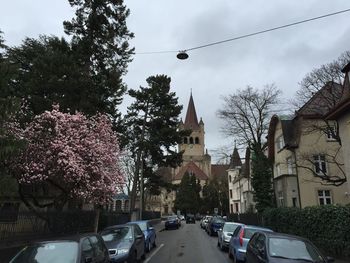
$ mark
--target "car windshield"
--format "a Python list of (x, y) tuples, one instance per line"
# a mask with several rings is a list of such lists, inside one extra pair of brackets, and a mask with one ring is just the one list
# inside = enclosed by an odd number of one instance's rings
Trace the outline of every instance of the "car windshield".
[(321, 255), (318, 252), (313, 246), (313, 245), (308, 242), (301, 240), (282, 238), (269, 238), (269, 255), (272, 257), (281, 257), (291, 259), (298, 259), (314, 261), (322, 261), (323, 259)]
[(129, 227), (125, 226), (125, 227), (114, 228), (105, 230), (101, 232), (101, 235), (104, 241), (107, 242), (117, 241), (122, 240), (126, 240), (132, 238), (132, 234), (131, 227)]
[(224, 222), (226, 221), (221, 218), (214, 218), (213, 221), (213, 223), (226, 223)]
[(167, 220), (177, 220), (177, 216), (171, 216), (167, 218), (169, 219)]
[(142, 231), (148, 230), (147, 229), (147, 222), (138, 222), (137, 224), (140, 228)]
[(234, 232), (238, 225), (234, 224), (225, 224), (223, 228), (223, 231), (227, 232), (232, 233)]
[(17, 255), (10, 263), (74, 263), (77, 261), (78, 253), (78, 243), (71, 241), (64, 242), (53, 242), (40, 244), (26, 247), (21, 251)]

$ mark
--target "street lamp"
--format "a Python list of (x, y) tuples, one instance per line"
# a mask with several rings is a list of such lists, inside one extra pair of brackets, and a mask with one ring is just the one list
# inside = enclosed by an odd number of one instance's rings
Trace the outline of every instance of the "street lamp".
[(189, 56), (186, 52), (186, 50), (182, 50), (184, 51), (179, 51), (178, 55), (177, 53), (177, 58), (181, 60), (184, 60), (188, 58)]

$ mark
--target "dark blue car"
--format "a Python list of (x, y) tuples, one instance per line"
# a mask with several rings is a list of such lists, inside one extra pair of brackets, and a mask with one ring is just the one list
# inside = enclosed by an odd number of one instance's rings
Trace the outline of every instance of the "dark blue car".
[(219, 217), (213, 217), (209, 223), (208, 224), (207, 228), (207, 232), (210, 236), (217, 235), (217, 233), (221, 228), (222, 230), (223, 224), (224, 226), (225, 220), (223, 218)]
[(176, 215), (174, 216), (170, 216), (166, 219), (165, 224), (165, 229), (167, 230), (171, 228), (175, 228), (178, 229), (179, 227), (179, 221), (177, 216)]
[(155, 229), (151, 226), (150, 222), (146, 220), (142, 220), (144, 221), (138, 221), (130, 222), (136, 224), (137, 224), (143, 232), (143, 233), (145, 237), (145, 248), (148, 253), (152, 248), (156, 246), (156, 233)]

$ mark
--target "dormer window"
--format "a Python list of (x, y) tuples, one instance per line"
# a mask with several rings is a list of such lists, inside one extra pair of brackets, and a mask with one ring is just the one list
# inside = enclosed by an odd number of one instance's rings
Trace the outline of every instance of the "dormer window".
[(331, 126), (327, 128), (326, 132), (327, 140), (336, 140), (337, 135), (337, 131), (336, 126)]
[(277, 137), (276, 142), (275, 141), (277, 151), (278, 151), (284, 148), (285, 144), (284, 140), (283, 135), (279, 135), (281, 136)]

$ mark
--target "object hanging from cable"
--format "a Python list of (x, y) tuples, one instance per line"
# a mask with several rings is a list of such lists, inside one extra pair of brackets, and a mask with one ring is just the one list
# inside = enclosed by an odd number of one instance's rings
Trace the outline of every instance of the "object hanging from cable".
[(189, 56), (186, 52), (186, 50), (182, 50), (184, 51), (179, 51), (178, 55), (177, 53), (177, 58), (181, 60), (184, 60), (188, 58)]

